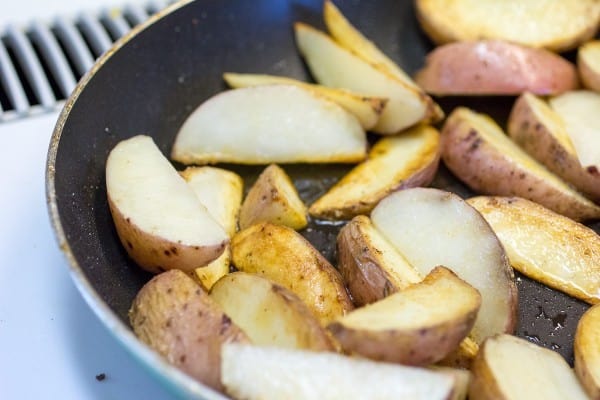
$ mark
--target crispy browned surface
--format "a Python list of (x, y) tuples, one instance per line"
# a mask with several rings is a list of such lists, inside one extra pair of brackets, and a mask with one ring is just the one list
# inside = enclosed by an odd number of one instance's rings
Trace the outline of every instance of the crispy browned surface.
[(305, 239), (301, 235), (290, 228), (284, 226), (267, 223), (260, 223), (252, 226), (236, 234), (231, 243), (233, 264), (241, 271), (258, 274), (271, 280), (287, 288), (300, 297), (323, 323), (328, 322), (352, 309), (353, 305), (344, 286), (339, 272)]
[(207, 293), (188, 276), (180, 270), (172, 270), (156, 276), (143, 287), (136, 297), (129, 312), (130, 322), (136, 335), (143, 341), (167, 359), (167, 361), (198, 380), (215, 389), (223, 390), (220, 379), (220, 360), (221, 344), (228, 342), (248, 342), (247, 337), (209, 297)]

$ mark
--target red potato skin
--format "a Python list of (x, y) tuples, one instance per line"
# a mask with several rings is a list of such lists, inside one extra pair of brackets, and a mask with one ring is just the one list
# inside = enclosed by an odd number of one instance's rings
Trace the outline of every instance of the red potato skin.
[(498, 40), (486, 40), (482, 41), (457, 42), (438, 47), (427, 56), (425, 67), (416, 73), (415, 81), (429, 93), (440, 96), (449, 95), (517, 95), (527, 91), (540, 95), (555, 95), (579, 87), (576, 67), (560, 56), (544, 49), (537, 49)]

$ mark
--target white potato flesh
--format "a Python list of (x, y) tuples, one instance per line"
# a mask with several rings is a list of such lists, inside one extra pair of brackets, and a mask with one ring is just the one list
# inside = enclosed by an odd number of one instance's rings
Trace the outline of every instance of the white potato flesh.
[(577, 326), (574, 343), (574, 367), (577, 375), (591, 399), (596, 399), (600, 398), (600, 336), (598, 333), (600, 330), (600, 305), (597, 305), (587, 310), (580, 319)]
[(428, 104), (424, 97), (413, 87), (401, 81), (394, 76), (379, 69), (338, 44), (324, 33), (304, 24), (296, 23), (295, 28), (297, 44), (308, 65), (316, 81), (324, 85), (339, 88), (344, 88), (369, 95), (385, 97), (389, 100), (378, 122), (372, 130), (382, 134), (394, 134), (425, 119), (428, 115)]
[[(158, 148), (150, 137), (141, 135), (120, 142), (111, 152), (106, 163), (106, 181), (108, 197), (114, 210), (128, 224), (135, 227), (146, 238), (150, 237), (161, 244), (173, 243), (176, 248), (183, 247), (199, 250), (203, 248), (220, 248), (220, 252), (215, 252), (207, 259), (203, 259), (202, 254), (198, 254), (198, 266), (219, 256), (228, 240), (228, 236), (219, 223), (215, 221), (190, 188)], [(121, 237), (122, 241), (127, 242), (128, 237)], [(135, 250), (126, 245), (128, 251)], [(187, 265), (181, 268), (189, 269)]]
[(581, 80), (585, 87), (591, 90), (600, 91), (600, 40), (593, 40), (584, 44), (579, 48), (577, 58), (577, 65)]
[[(539, 400), (588, 399), (577, 379), (574, 372), (558, 353), (510, 335), (501, 335), (488, 339), (481, 350), (482, 354), (478, 355), (488, 369), (480, 375), (481, 370), (477, 365), (473, 370), (474, 376), (473, 380), (493, 380), (498, 391), (495, 397), (485, 397), (491, 399), (515, 400), (520, 399)], [(478, 397), (473, 397), (470, 393), (470, 398), (477, 400)]]
[(565, 93), (559, 96), (550, 99), (550, 104), (553, 110), (558, 113), (565, 123), (568, 134), (574, 146), (581, 164), (585, 167), (596, 166), (600, 171), (600, 94), (590, 91), (574, 91)]
[(393, 246), (424, 276), (438, 265), (444, 265), (480, 292), (482, 299), (481, 308), (471, 334), (476, 343), (480, 343), (488, 336), (514, 330), (517, 294), (512, 271), (503, 248), (495, 234), (487, 223), (479, 213), (456, 195), (436, 189), (422, 188), (413, 188), (393, 193), (381, 201), (370, 214), (374, 225)]
[(247, 164), (310, 162), (357, 162), (366, 157), (366, 135), (356, 118), (337, 104), (300, 87), (291, 85), (270, 85), (235, 89), (220, 93), (200, 105), (187, 119), (179, 130), (172, 149), (172, 158), (183, 163), (198, 163), (231, 162)]
[(425, 400), (448, 399), (452, 395), (455, 378), (447, 374), (411, 367), (374, 362), (331, 353), (283, 349), (225, 344), (222, 349), (222, 380), (228, 394), (236, 398), (251, 400), (310, 400), (367, 399), (394, 400), (398, 399)]

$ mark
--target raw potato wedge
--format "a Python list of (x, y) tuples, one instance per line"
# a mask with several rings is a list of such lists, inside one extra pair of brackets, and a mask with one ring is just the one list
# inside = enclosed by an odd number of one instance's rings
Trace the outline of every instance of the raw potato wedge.
[(439, 133), (435, 128), (424, 125), (419, 125), (397, 136), (385, 137), (378, 141), (370, 151), (367, 160), (355, 167), (321, 197), (310, 206), (309, 213), (314, 217), (324, 219), (349, 219), (360, 214), (368, 214), (379, 201), (393, 191), (419, 186), (426, 186), (433, 180), (439, 164), (440, 152)]
[(576, 374), (590, 398), (594, 400), (600, 399), (600, 342), (598, 333), (600, 330), (600, 305), (590, 308), (583, 314), (578, 323), (574, 341), (574, 366)]
[(330, 34), (337, 43), (351, 52), (357, 55), (365, 61), (399, 80), (406, 85), (413, 88), (422, 95), (424, 99), (428, 104), (429, 115), (427, 122), (435, 123), (442, 119), (444, 115), (441, 109), (399, 66), (386, 55), (372, 42), (350, 23), (337, 7), (331, 1), (327, 0), (324, 2), (323, 15), (325, 23)]
[(109, 154), (106, 165), (106, 181), (108, 202), (119, 238), (130, 257), (142, 268), (155, 273), (175, 268), (191, 273), (198, 267), (205, 265), (220, 256), (224, 251), (229, 239), (220, 224), (214, 220), (187, 184), (148, 136), (140, 135), (120, 142)]
[(496, 123), (489, 117), (472, 111), (466, 108), (460, 107), (454, 110), (446, 121), (441, 133), (442, 147), (442, 158), (447, 167), (461, 180), (477, 192), (484, 194), (522, 197), (536, 202), (577, 221), (600, 218), (600, 208), (589, 200), (574, 190), (567, 184), (549, 171), (508, 138)]
[(310, 69), (313, 76), (317, 82), (326, 86), (347, 89), (367, 95), (384, 97), (389, 99), (379, 120), (371, 131), (382, 134), (394, 134), (421, 121), (426, 122), (439, 116), (437, 108), (432, 107), (432, 103), (421, 90), (407, 84), (393, 75), (364, 60), (352, 52), (338, 44), (324, 33), (305, 24), (298, 23), (294, 25), (297, 44)]
[(451, 271), (443, 267), (435, 267), (423, 281), (399, 292), (390, 295), (382, 300), (355, 310), (329, 324), (328, 328), (341, 345), (343, 350), (351, 354), (357, 354), (375, 360), (419, 366), (425, 366), (440, 361), (456, 348), (471, 330), (481, 303), (481, 297), (477, 290), (460, 279)]
[[(369, 218), (365, 216), (357, 216), (341, 229), (337, 239), (338, 261), (338, 268), (356, 306), (360, 307), (380, 300), (391, 294), (401, 291), (423, 280), (423, 276), (411, 265), (407, 261), (373, 225)], [(441, 361), (443, 365), (462, 368), (469, 368), (471, 362), (478, 350), (478, 344), (468, 337), (461, 342), (459, 347)]]
[(319, 321), (304, 302), (291, 291), (262, 277), (242, 272), (234, 272), (220, 279), (212, 288), (210, 292), (211, 299), (217, 303), (236, 325), (244, 331), (252, 343), (259, 346), (272, 346), (320, 351), (328, 351), (335, 350), (328, 332), (321, 325)]
[[(207, 167), (189, 167), (180, 173), (213, 218), (222, 225), (227, 234), (231, 237), (237, 231), (237, 220), (242, 200), (243, 182), (240, 176), (233, 172), (224, 169)], [(229, 272), (231, 256), (229, 246), (227, 246), (222, 255), (210, 263), (195, 270), (195, 276), (207, 291), (220, 278)]]
[(449, 400), (465, 400), (467, 397), (471, 378), (471, 374), (468, 369), (464, 369), (454, 368), (442, 366), (432, 366), (428, 368), (436, 372), (440, 372), (451, 376), (455, 378), (455, 383), (453, 395)]
[(447, 400), (452, 398), (457, 382), (456, 377), (449, 374), (420, 368), (382, 363), (325, 352), (318, 352), (228, 344), (223, 348), (221, 366), (223, 383), (228, 394), (237, 399), (256, 400), (328, 400), (351, 399), (376, 399)]
[(535, 47), (543, 47), (558, 52), (575, 48), (581, 43), (594, 36), (600, 19), (600, 4), (595, 0), (566, 0), (562, 1), (544, 0), (456, 0), (452, 1), (442, 0), (416, 0), (417, 17), (424, 31), (438, 44), (451, 42), (484, 39), (502, 39)]
[(534, 400), (583, 400), (588, 399), (577, 379), (574, 372), (560, 355), (552, 350), (546, 349), (520, 338), (509, 335), (499, 335), (486, 340), (474, 361), (471, 371), (472, 377), (469, 392), (469, 400), (517, 400), (521, 399)]
[(307, 210), (291, 180), (284, 170), (275, 164), (272, 164), (263, 171), (249, 191), (241, 207), (239, 223), (240, 229), (244, 229), (256, 223), (263, 222), (269, 222), (284, 225), (297, 230), (304, 228), (307, 224)]
[(478, 196), (466, 201), (472, 206), (477, 209), (491, 226), (502, 243), (513, 267), (525, 275), (572, 296), (593, 304), (600, 303), (600, 236), (591, 229), (566, 217), (555, 213), (535, 203), (521, 198), (495, 197)]
[(588, 170), (588, 173), (599, 179), (600, 173), (600, 115), (597, 113), (600, 108), (600, 94), (590, 91), (573, 91), (550, 99), (550, 107), (564, 120), (567, 132), (574, 146), (581, 164)]
[(599, 92), (600, 92), (600, 40), (594, 40), (584, 44), (579, 48), (577, 56), (577, 65), (580, 77), (583, 84), (586, 88)]
[(351, 310), (353, 306), (337, 270), (305, 239), (298, 233), (292, 229), (284, 226), (267, 223), (257, 224), (237, 233), (231, 241), (233, 264), (241, 271), (258, 274), (290, 290), (300, 297), (317, 316), (322, 323), (326, 323)]
[(415, 75), (415, 79), (427, 92), (438, 96), (451, 95), (518, 95), (526, 91), (542, 95), (558, 94), (578, 88), (578, 78), (575, 66), (559, 55), (543, 49), (536, 49), (498, 40), (488, 40), (486, 41), (458, 42), (438, 47), (427, 55), (425, 66)]
[[(594, 173), (593, 169), (584, 168), (581, 164), (573, 144), (561, 117), (553, 111), (545, 101), (529, 93), (525, 93), (517, 99), (510, 114), (507, 131), (509, 135), (518, 145), (552, 172), (571, 184), (577, 189), (594, 201), (600, 201), (600, 173)], [(598, 146), (600, 146), (600, 136)]]
[(307, 83), (294, 79), (280, 76), (255, 74), (224, 73), (223, 78), (230, 87), (237, 88), (278, 84), (296, 85), (325, 97), (341, 106), (356, 117), (359, 121), (364, 130), (370, 130), (377, 122), (387, 102), (386, 98), (371, 96), (367, 96), (342, 89), (332, 88), (321, 85)]
[(405, 289), (411, 285), (421, 281), (422, 277), (390, 243), (377, 231), (368, 217), (360, 215), (354, 218), (340, 230), (337, 239), (338, 268), (356, 306), (360, 307), (378, 301), (389, 295)]
[(231, 320), (198, 284), (180, 270), (171, 270), (156, 276), (142, 287), (136, 296), (129, 312), (130, 323), (137, 337), (167, 359), (167, 361), (201, 382), (217, 390), (222, 391), (220, 366), (221, 360), (221, 347), (224, 343), (233, 342), (247, 343), (249, 338)]
[(407, 260), (416, 269), (424, 276), (438, 265), (444, 265), (480, 292), (482, 300), (481, 309), (470, 336), (480, 344), (486, 337), (499, 333), (512, 332), (516, 324), (517, 292), (512, 269), (500, 242), (488, 224), (478, 212), (455, 194), (435, 189), (423, 188), (414, 188), (393, 193), (381, 201), (371, 214), (371, 219), (375, 227)]
[(187, 119), (178, 132), (172, 149), (171, 158), (184, 164), (226, 162), (251, 164), (309, 162), (315, 163), (354, 162), (363, 160), (366, 155), (366, 134), (355, 117), (337, 104), (300, 87), (291, 85), (270, 85), (229, 90), (218, 94), (201, 104)]

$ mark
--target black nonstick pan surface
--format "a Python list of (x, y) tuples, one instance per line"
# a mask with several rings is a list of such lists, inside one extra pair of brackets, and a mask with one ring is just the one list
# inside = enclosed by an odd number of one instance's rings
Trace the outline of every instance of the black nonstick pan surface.
[[(322, 28), (322, 0), (198, 0), (176, 4), (124, 38), (96, 64), (84, 78), (66, 104), (57, 124), (49, 150), (47, 170), (47, 188), (49, 211), (60, 246), (68, 260), (74, 281), (90, 306), (104, 323), (140, 362), (182, 397), (216, 398), (216, 394), (176, 371), (134, 338), (128, 323), (127, 312), (136, 293), (151, 276), (140, 269), (129, 259), (120, 244), (112, 223), (107, 202), (104, 176), (106, 159), (110, 150), (121, 140), (140, 134), (150, 134), (164, 153), (168, 155), (177, 131), (189, 113), (203, 101), (226, 88), (221, 77), (223, 72), (247, 72), (283, 75), (310, 81), (310, 76), (295, 46), (292, 25), (297, 20)], [(410, 74), (423, 64), (425, 55), (433, 46), (419, 28), (411, 0), (339, 0), (335, 3), (357, 27)], [(588, 305), (517, 274), (519, 294), (519, 321), (516, 334), (538, 344), (555, 350), (573, 363), (573, 338), (578, 320)], [(343, 165), (286, 165), (285, 169), (292, 177), (306, 203), (311, 203), (351, 167)], [(459, 104), (490, 113), (503, 125), (514, 98), (437, 99), (446, 113)], [(341, 225), (312, 222), (302, 233), (335, 264), (335, 238)], [(447, 189), (466, 197), (473, 194), (442, 166), (432, 186)], [(242, 167), (226, 165), (241, 174), (248, 188), (264, 166)], [(600, 232), (600, 222), (591, 227)]]

